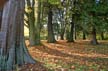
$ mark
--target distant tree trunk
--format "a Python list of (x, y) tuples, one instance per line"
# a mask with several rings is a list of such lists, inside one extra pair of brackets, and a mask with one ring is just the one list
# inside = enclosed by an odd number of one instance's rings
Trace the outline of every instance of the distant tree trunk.
[(35, 23), (35, 19), (34, 6), (35, 3), (34, 0), (31, 1), (33, 1), (32, 4), (30, 0), (26, 0), (27, 2), (28, 10), (32, 10), (30, 12), (29, 11), (27, 15), (28, 19), (29, 31), (29, 38), (30, 44), (31, 46), (36, 45), (36, 34), (38, 34), (34, 31), (36, 30)]
[(0, 36), (3, 35), (3, 37), (4, 38), (0, 39), (1, 40), (0, 44), (1, 42), (0, 47), (0, 71), (13, 71), (11, 70), (15, 69), (16, 64), (17, 65), (21, 65), (27, 63), (35, 63), (35, 62), (31, 57), (28, 52), (24, 42), (24, 24), (23, 20), (24, 21), (23, 17), (24, 13), (24, 9), (25, 3), (24, 5), (24, 0), (9, 0), (6, 4), (3, 10), (2, 25), (0, 34), (1, 32), (2, 34)]
[(96, 29), (94, 25), (92, 28), (92, 38), (91, 43), (94, 44), (98, 44), (96, 37)]
[(36, 45), (39, 45), (40, 43), (40, 36), (41, 26), (40, 28), (41, 22), (41, 0), (38, 0), (38, 6), (37, 15), (38, 13), (37, 17), (36, 28), (35, 32), (36, 30)]
[(30, 44), (31, 46), (36, 45), (36, 40), (35, 42), (36, 38), (36, 34), (35, 29), (36, 31), (35, 26), (35, 19), (34, 8), (34, 4), (35, 4), (34, 0), (31, 1), (33, 1), (32, 4), (30, 0), (27, 0), (27, 2), (28, 10), (32, 10), (30, 12), (29, 11), (27, 15), (28, 19), (29, 31), (29, 38)]
[(29, 27), (29, 38), (30, 44), (31, 46), (35, 45), (39, 45), (40, 43), (40, 12), (41, 2), (38, 0), (38, 13), (37, 11), (38, 14), (37, 21), (36, 23), (35, 12), (35, 0), (32, 0), (32, 3), (30, 0), (26, 0), (27, 2), (28, 9), (29, 11), (30, 8), (31, 12), (28, 12), (27, 15), (27, 16), (29, 19), (28, 23)]
[(68, 42), (74, 42), (74, 23), (73, 22), (69, 23), (71, 24), (71, 30), (69, 36)]
[(61, 40), (64, 40), (64, 34), (61, 34), (60, 37)]
[(77, 38), (77, 32), (75, 30), (75, 41)]
[(101, 39), (104, 40), (104, 32), (101, 32)]
[(75, 41), (77, 38), (77, 36), (76, 25), (74, 25), (74, 35)]
[(36, 31), (34, 23), (34, 19), (33, 15), (35, 15), (31, 13), (30, 15), (29, 13), (29, 41), (31, 46), (36, 45), (36, 34), (35, 29)]
[(61, 27), (60, 32), (60, 39), (63, 40), (64, 40), (64, 36), (66, 28), (66, 25), (64, 20), (63, 22), (64, 14), (63, 15), (64, 11), (63, 13), (62, 11), (61, 22), (60, 29)]
[(53, 16), (51, 8), (49, 8), (48, 17), (48, 26), (47, 24), (48, 28), (48, 41), (49, 43), (53, 43), (57, 41), (55, 39), (54, 36), (53, 28), (52, 19), (52, 14)]
[(60, 35), (60, 39), (63, 40), (64, 40), (64, 37), (65, 29), (63, 30), (62, 31)]
[(86, 35), (84, 31), (83, 32), (83, 40), (87, 39), (86, 38)]

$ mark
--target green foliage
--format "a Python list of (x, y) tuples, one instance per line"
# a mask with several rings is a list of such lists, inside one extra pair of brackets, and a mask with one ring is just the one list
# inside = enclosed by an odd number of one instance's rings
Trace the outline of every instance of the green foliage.
[(107, 28), (108, 24), (107, 26), (108, 22), (106, 21), (107, 17), (108, 13), (107, 15), (108, 9), (108, 3), (107, 5), (108, 1), (104, 0), (106, 1), (102, 0), (100, 0), (97, 4), (96, 2), (92, 0), (88, 1), (89, 0), (83, 0), (81, 3), (79, 0), (80, 4), (79, 2), (80, 6), (79, 5), (80, 9), (81, 12), (79, 13), (81, 14), (80, 19), (81, 20), (80, 23), (82, 21), (84, 23), (78, 25), (80, 26), (85, 30), (91, 30), (90, 27), (92, 27), (94, 25), (96, 28), (98, 33), (99, 32), (104, 31), (105, 33), (108, 29)]
[(55, 4), (60, 4), (60, 0), (49, 0), (47, 1), (51, 4), (57, 5)]
[[(91, 33), (92, 29), (91, 30), (92, 26), (95, 26), (96, 28), (97, 33), (106, 32), (107, 32), (108, 28), (108, 2), (107, 0), (101, 0), (98, 2), (95, 1), (97, 0), (62, 0), (64, 1), (58, 0), (41, 0), (41, 1), (43, 5), (43, 18), (41, 22), (43, 25), (46, 24), (47, 24), (47, 15), (49, 10), (52, 10), (53, 11), (53, 15), (55, 18), (55, 15), (56, 17), (55, 12), (59, 12), (57, 13), (59, 16), (56, 16), (58, 17), (53, 20), (59, 19), (55, 22), (53, 23), (57, 23), (59, 22), (61, 23), (59, 24), (54, 24), (54, 26), (58, 26), (59, 31), (61, 30), (61, 28), (60, 24), (61, 24), (64, 23), (64, 25), (66, 25), (70, 26), (70, 22), (73, 21), (74, 21), (76, 28), (77, 32), (79, 32), (83, 31), (87, 33)], [(54, 28), (55, 32), (58, 32), (57, 27)], [(67, 30), (71, 30), (70, 29), (69, 27), (65, 27), (66, 31)], [(61, 13), (62, 11), (62, 16), (63, 17), (57, 18), (61, 15), (60, 11)], [(57, 33), (59, 34), (61, 32)], [(63, 27), (64, 29), (64, 26), (62, 26)]]

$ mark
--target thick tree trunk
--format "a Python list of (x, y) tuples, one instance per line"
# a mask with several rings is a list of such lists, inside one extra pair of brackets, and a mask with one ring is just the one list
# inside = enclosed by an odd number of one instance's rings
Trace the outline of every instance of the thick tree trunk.
[(68, 42), (74, 42), (74, 23), (73, 22), (69, 23), (71, 24), (71, 28), (69, 36)]
[(9, 0), (6, 4), (3, 11), (2, 23), (1, 32), (2, 34), (0, 36), (3, 35), (3, 37), (4, 38), (0, 39), (1, 40), (0, 45), (1, 43), (0, 48), (0, 71), (12, 71), (15, 67), (17, 65), (21, 65), (27, 63), (35, 63), (35, 62), (31, 57), (28, 52), (26, 46), (25, 48), (24, 37), (24, 24), (23, 20), (24, 8), (24, 0), (19, 1), (15, 0)]
[(51, 43), (57, 42), (56, 41), (54, 37), (53, 27), (52, 20), (52, 11), (49, 7), (48, 19), (48, 42)]
[(96, 37), (96, 29), (94, 25), (92, 28), (92, 38), (91, 43), (96, 45), (97, 44), (98, 44)]

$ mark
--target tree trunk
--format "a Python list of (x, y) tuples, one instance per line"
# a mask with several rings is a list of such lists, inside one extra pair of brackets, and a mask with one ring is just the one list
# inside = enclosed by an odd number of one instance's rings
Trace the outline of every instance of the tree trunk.
[[(36, 23), (35, 12), (35, 0), (32, 0), (32, 4), (30, 1), (31, 0), (25, 0), (27, 1), (27, 5), (29, 8), (30, 9), (33, 11), (27, 13), (29, 14), (27, 15), (29, 19), (28, 23), (29, 27), (29, 38), (30, 44), (31, 46), (35, 45), (39, 45), (40, 43), (40, 10), (38, 10), (37, 14), (38, 13), (37, 21)], [(40, 1), (38, 1), (38, 9), (41, 9), (40, 8), (41, 4), (40, 6)]]
[(36, 31), (35, 29), (36, 33), (36, 45), (39, 45), (40, 43), (40, 30), (41, 32), (40, 28), (41, 30), (40, 24), (41, 26), (41, 0), (38, 0), (38, 6), (37, 15), (38, 13), (36, 25)]
[(24, 0), (19, 1), (15, 0), (9, 0), (6, 4), (3, 10), (2, 25), (0, 34), (1, 32), (2, 34), (0, 36), (3, 35), (3, 37), (4, 38), (0, 39), (1, 40), (0, 45), (1, 43), (0, 48), (0, 71), (13, 71), (11, 70), (15, 69), (16, 64), (17, 65), (21, 65), (27, 63), (35, 63), (35, 62), (31, 57), (28, 52), (24, 42), (24, 24), (23, 20), (24, 21), (23, 17), (24, 13)]
[(2, 14), (3, 10), (1, 8), (0, 10), (0, 31), (1, 29), (2, 18), (2, 16), (3, 12)]
[(74, 23), (73, 22), (69, 23), (71, 24), (71, 28), (69, 36), (68, 42), (74, 42)]
[(96, 37), (96, 29), (94, 25), (92, 28), (92, 38), (91, 43), (95, 45), (98, 44)]
[(104, 32), (101, 32), (101, 39), (104, 40)]
[(83, 32), (83, 40), (87, 39), (86, 38), (86, 35), (84, 31)]
[(37, 34), (35, 30), (36, 30), (35, 23), (35, 19), (34, 6), (35, 3), (34, 0), (32, 0), (33, 2), (31, 4), (30, 0), (26, 0), (27, 2), (28, 10), (32, 10), (29, 12), (27, 12), (28, 21), (29, 31), (29, 38), (30, 44), (31, 46), (36, 45), (36, 34)]
[(64, 40), (64, 36), (66, 29), (66, 24), (64, 18), (65, 20), (64, 11), (63, 10), (59, 10), (60, 15), (61, 13), (60, 19), (61, 23), (59, 24), (57, 25), (59, 25), (60, 33), (60, 39), (63, 40)]
[(60, 39), (63, 40), (64, 40), (64, 36), (65, 30), (63, 32), (63, 29), (60, 35)]
[(77, 38), (77, 36), (76, 25), (74, 25), (74, 35), (75, 41)]
[(29, 37), (30, 45), (32, 46), (36, 44), (36, 40), (35, 42), (36, 38), (36, 34), (35, 29), (36, 31), (35, 26), (35, 19), (33, 10), (30, 14), (29, 12)]
[(53, 28), (52, 19), (52, 12), (51, 8), (49, 8), (48, 19), (48, 41), (49, 43), (53, 43), (57, 41), (55, 39), (54, 36)]

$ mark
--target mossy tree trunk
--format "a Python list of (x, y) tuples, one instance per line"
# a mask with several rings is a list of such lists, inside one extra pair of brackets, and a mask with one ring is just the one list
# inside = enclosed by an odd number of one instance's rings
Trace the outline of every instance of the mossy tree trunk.
[(15, 69), (16, 65), (22, 65), (26, 63), (35, 63), (35, 62), (31, 57), (28, 52), (24, 42), (24, 24), (23, 20), (24, 21), (23, 17), (24, 13), (24, 7), (25, 5), (24, 0), (9, 0), (4, 7), (3, 12), (2, 23), (0, 35), (1, 36), (0, 41), (0, 71), (13, 71), (11, 70)]
[(38, 6), (37, 15), (38, 13), (37, 17), (36, 26), (36, 31), (35, 29), (36, 33), (36, 45), (39, 45), (40, 43), (40, 36), (41, 26), (40, 28), (41, 22), (41, 0), (38, 0)]
[[(27, 2), (28, 10), (29, 10), (31, 11), (27, 13), (28, 20), (29, 30), (29, 37), (30, 45), (33, 45), (31, 46), (35, 45), (39, 45), (40, 43), (40, 12), (41, 8), (40, 10), (41, 4), (40, 0), (38, 0), (38, 13), (37, 11), (38, 14), (36, 19), (35, 14), (36, 9), (35, 11), (36, 8), (35, 7), (36, 2), (37, 1), (33, 0), (32, 1), (31, 3), (30, 0), (26, 0)], [(37, 22), (36, 20), (37, 18)]]
[(29, 37), (30, 45), (32, 46), (36, 44), (36, 40), (35, 42), (36, 38), (36, 34), (35, 29), (36, 31), (35, 26), (35, 16), (34, 7), (35, 3), (34, 2), (33, 4), (34, 0), (32, 0), (33, 2), (31, 4), (30, 0), (27, 0), (27, 6), (29, 11), (30, 9), (30, 12), (27, 12), (28, 21), (29, 31)]

